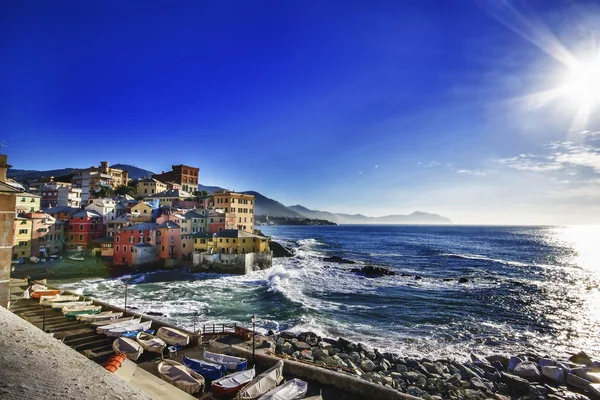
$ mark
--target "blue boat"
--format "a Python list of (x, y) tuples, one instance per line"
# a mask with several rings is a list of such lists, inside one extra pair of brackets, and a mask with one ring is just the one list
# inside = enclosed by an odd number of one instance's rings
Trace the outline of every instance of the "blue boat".
[[(136, 331), (128, 332), (122, 335), (122, 337), (126, 337), (135, 339), (136, 338), (138, 334), (142, 332), (141, 330)], [(149, 330), (143, 331), (143, 332), (151, 334), (154, 334), (155, 332), (154, 330), (150, 329)]]
[(203, 376), (206, 379), (212, 381), (220, 378), (224, 376), (227, 370), (225, 365), (217, 364), (212, 362), (190, 358), (186, 356), (183, 360), (183, 364), (189, 368)]
[(225, 365), (228, 371), (237, 372), (241, 371), (246, 370), (247, 366), (247, 360), (244, 358), (214, 353), (209, 352), (205, 351), (202, 357), (204, 361)]

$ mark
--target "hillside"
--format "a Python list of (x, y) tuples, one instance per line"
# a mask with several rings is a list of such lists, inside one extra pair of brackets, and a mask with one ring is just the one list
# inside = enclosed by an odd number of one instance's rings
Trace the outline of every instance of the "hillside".
[(315, 219), (325, 219), (340, 224), (444, 224), (453, 223), (448, 218), (435, 214), (417, 211), (407, 215), (391, 215), (379, 217), (370, 217), (360, 214), (353, 214), (333, 213), (325, 211), (311, 210), (300, 205), (295, 205), (288, 208), (303, 215), (308, 218)]
[(129, 172), (129, 178), (132, 179), (139, 179), (148, 177), (153, 176), (154, 172), (137, 167), (131, 165), (125, 164), (116, 164), (111, 166), (113, 168), (121, 169)]
[[(8, 169), (7, 176), (18, 181), (27, 181), (37, 179), (43, 177), (51, 177), (49, 176), (59, 177), (71, 175), (80, 170), (80, 168), (62, 168), (64, 169), (44, 170), (34, 170)], [(151, 176), (153, 172), (126, 164), (116, 164), (111, 166), (111, 167), (128, 171), (131, 179), (138, 179)]]

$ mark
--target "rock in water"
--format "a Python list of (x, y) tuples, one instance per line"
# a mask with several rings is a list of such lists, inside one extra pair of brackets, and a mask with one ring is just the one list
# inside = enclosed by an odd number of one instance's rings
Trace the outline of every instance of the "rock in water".
[(591, 358), (584, 352), (582, 351), (570, 357), (569, 360), (570, 361), (577, 364), (582, 364), (588, 366), (592, 365), (592, 361)]
[(513, 374), (522, 378), (524, 378), (530, 381), (536, 381), (540, 379), (541, 375), (539, 371), (536, 366), (536, 364), (530, 361), (525, 361), (518, 364), (513, 370)]
[(279, 336), (285, 339), (291, 339), (296, 338), (296, 334), (292, 333), (294, 332), (284, 331)]
[(332, 257), (327, 257), (323, 258), (323, 261), (326, 262), (333, 262), (349, 264), (355, 264), (355, 261), (344, 259), (338, 256), (330, 256)]
[(371, 372), (375, 371), (376, 367), (374, 363), (370, 360), (366, 359), (368, 360), (361, 361), (360, 366), (362, 370), (367, 372)]
[(543, 366), (542, 365), (541, 370), (542, 375), (556, 383), (563, 384), (565, 383), (565, 377), (564, 372), (561, 368), (554, 366)]
[(372, 278), (384, 276), (389, 275), (396, 275), (396, 273), (387, 269), (382, 267), (370, 266), (364, 266), (366, 267), (352, 269), (351, 272), (355, 272), (368, 278)]
[(270, 243), (270, 248), (273, 252), (273, 257), (277, 258), (282, 257), (292, 257), (293, 253), (288, 249), (276, 242), (272, 241)]
[(570, 373), (567, 373), (566, 378), (566, 384), (583, 390), (587, 390), (589, 385), (590, 385), (590, 382), (585, 379), (582, 378)]
[(512, 372), (516, 366), (522, 362), (523, 361), (521, 358), (517, 357), (511, 356), (507, 367), (507, 371)]
[(468, 283), (469, 281), (469, 279), (465, 277), (461, 277), (458, 281), (458, 283)]
[(509, 388), (513, 389), (516, 393), (521, 394), (525, 394), (529, 392), (531, 387), (530, 383), (526, 380), (517, 376), (502, 372), (501, 374), (502, 380)]
[(556, 364), (556, 362), (554, 360), (546, 358), (540, 358), (542, 359), (538, 360), (538, 364), (540, 367), (547, 366), (555, 366)]

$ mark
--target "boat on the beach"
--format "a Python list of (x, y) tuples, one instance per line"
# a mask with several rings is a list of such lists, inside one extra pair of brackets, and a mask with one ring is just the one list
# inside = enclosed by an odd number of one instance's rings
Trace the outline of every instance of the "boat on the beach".
[(37, 257), (33, 256), (29, 258), (30, 262), (35, 263), (37, 263), (41, 260)]
[(173, 360), (163, 360), (158, 365), (158, 371), (162, 379), (189, 394), (195, 394), (204, 390), (205, 380), (202, 376), (185, 366)]
[(115, 353), (122, 353), (126, 355), (128, 359), (135, 361), (140, 357), (144, 350), (140, 344), (133, 340), (128, 338), (119, 337), (114, 341), (112, 346)]
[(78, 315), (83, 314), (96, 314), (102, 311), (102, 306), (88, 305), (83, 306), (71, 307), (64, 307), (61, 312), (68, 318), (74, 318)]
[(307, 391), (308, 387), (307, 382), (295, 378), (286, 382), (282, 385), (270, 391), (264, 395), (259, 398), (259, 400), (296, 400), (303, 399)]
[(225, 355), (204, 351), (202, 358), (207, 361), (219, 364), (225, 365), (228, 371), (244, 371), (247, 367), (247, 359), (228, 355)]
[(80, 296), (76, 295), (55, 295), (51, 296), (41, 296), (40, 299), (40, 304), (44, 306), (50, 306), (55, 303), (62, 302), (67, 302), (78, 301)]
[(161, 354), (162, 355), (165, 348), (166, 344), (163, 340), (149, 333), (141, 332), (137, 334), (135, 339), (145, 350)]
[(114, 324), (133, 320), (135, 318), (132, 316), (128, 316), (130, 317), (125, 317), (114, 319), (107, 320), (93, 321), (90, 323), (91, 327), (96, 328)]
[(112, 323), (97, 327), (96, 332), (99, 334), (104, 334), (109, 331), (113, 329), (120, 328), (129, 325), (137, 324), (141, 322), (141, 318), (135, 319), (130, 318), (123, 321), (118, 320)]
[(92, 304), (91, 300), (87, 301), (80, 301), (62, 302), (58, 302), (52, 303), (52, 309), (57, 310), (61, 310), (66, 307), (67, 308), (71, 308), (79, 306), (84, 306)]
[(35, 290), (31, 291), (31, 295), (30, 295), (32, 298), (39, 299), (43, 296), (53, 296), (61, 294), (62, 292), (61, 290), (47, 289), (38, 289), (40, 290)]
[(68, 257), (68, 258), (75, 261), (83, 261), (84, 259), (84, 257), (83, 256), (73, 255), (71, 256)]
[(157, 332), (156, 336), (163, 340), (163, 341), (169, 345), (173, 345), (186, 346), (188, 345), (190, 340), (190, 336), (186, 333), (176, 329), (168, 327), (160, 327)]
[(283, 368), (284, 364), (283, 360), (279, 360), (276, 365), (264, 372), (254, 379), (243, 388), (239, 392), (236, 397), (236, 400), (257, 400), (263, 395), (274, 389), (283, 379)]
[(183, 359), (183, 364), (194, 371), (198, 373), (208, 380), (212, 381), (221, 378), (225, 375), (227, 370), (225, 365), (218, 364), (211, 362), (203, 360), (195, 359), (185, 356)]
[(122, 336), (127, 333), (131, 332), (140, 331), (144, 331), (150, 329), (152, 322), (150, 319), (149, 321), (133, 323), (118, 327), (105, 331), (105, 335), (109, 337), (118, 337)]
[(239, 391), (255, 377), (255, 371), (253, 367), (252, 369), (234, 373), (213, 381), (210, 388), (212, 394), (217, 397), (230, 398), (237, 394)]
[(119, 318), (124, 314), (121, 312), (105, 311), (97, 314), (86, 314), (76, 316), (77, 320), (84, 322), (89, 321), (110, 321)]

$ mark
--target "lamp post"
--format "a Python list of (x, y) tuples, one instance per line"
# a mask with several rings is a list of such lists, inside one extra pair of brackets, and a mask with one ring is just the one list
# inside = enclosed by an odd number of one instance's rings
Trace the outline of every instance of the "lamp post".
[(252, 315), (252, 328), (253, 332), (252, 341), (252, 360), (254, 366), (256, 364), (255, 351), (255, 326), (256, 316), (254, 315)]
[(131, 278), (129, 277), (124, 279), (123, 280), (123, 281), (125, 285), (125, 290), (124, 307), (124, 311), (126, 314), (127, 303), (128, 285), (128, 283)]

